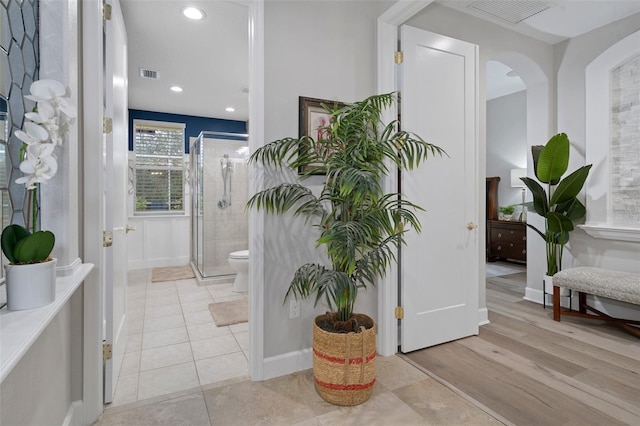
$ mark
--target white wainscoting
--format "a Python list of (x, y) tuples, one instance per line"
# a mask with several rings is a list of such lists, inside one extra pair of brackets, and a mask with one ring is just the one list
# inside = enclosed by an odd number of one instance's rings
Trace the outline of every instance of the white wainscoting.
[(129, 218), (129, 224), (137, 229), (127, 234), (128, 246), (128, 270), (155, 268), (153, 267), (178, 266), (189, 264), (190, 222), (190, 216), (141, 216)]

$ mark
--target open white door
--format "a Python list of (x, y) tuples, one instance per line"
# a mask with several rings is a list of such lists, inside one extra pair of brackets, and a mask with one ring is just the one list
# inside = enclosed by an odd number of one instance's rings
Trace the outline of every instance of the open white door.
[(402, 352), (409, 352), (478, 333), (479, 238), (477, 226), (479, 214), (477, 155), (478, 128), (477, 123), (477, 46), (404, 25), (401, 29), (401, 41), (404, 60), (399, 71), (402, 97), (401, 118), (403, 130), (414, 132), (428, 141), (444, 148), (449, 157), (433, 157), (416, 170), (402, 174), (401, 189), (404, 197), (427, 210), (418, 214), (422, 227), (422, 233), (407, 235), (407, 246), (401, 249), (401, 266), (400, 303), (404, 310), (404, 318), (401, 322), (400, 345)]
[(112, 131), (105, 133), (104, 141), (104, 210), (104, 229), (111, 232), (113, 244), (105, 249), (105, 334), (104, 339), (106, 344), (111, 345), (111, 358), (106, 357), (104, 368), (104, 402), (108, 404), (112, 401), (127, 342), (127, 320), (126, 316), (127, 298), (127, 211), (126, 207), (127, 191), (128, 117), (127, 39), (124, 21), (118, 0), (112, 0), (111, 20), (105, 21), (104, 36), (105, 84), (105, 109), (104, 116), (112, 119)]

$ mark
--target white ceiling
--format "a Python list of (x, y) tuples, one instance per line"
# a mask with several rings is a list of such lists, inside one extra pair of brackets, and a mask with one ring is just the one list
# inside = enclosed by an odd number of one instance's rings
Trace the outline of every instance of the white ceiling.
[[(120, 0), (128, 36), (129, 108), (244, 121), (248, 120), (248, 94), (241, 91), (248, 86), (248, 6), (237, 1), (210, 0), (206, 1), (180, 0)], [(205, 11), (207, 17), (200, 21), (189, 20), (180, 13), (186, 5), (196, 6)], [(160, 78), (156, 81), (139, 77), (139, 67), (159, 71)], [(173, 84), (183, 88), (183, 92), (177, 93), (168, 90)], [(224, 111), (229, 105), (237, 110), (232, 113)]]
[[(127, 30), (129, 46), (129, 108), (246, 121), (248, 117), (248, 94), (241, 92), (248, 84), (248, 9), (246, 0), (120, 0)], [(455, 0), (436, 0), (440, 4), (494, 23), (551, 44), (576, 36), (640, 11), (640, 0), (591, 0), (587, 1), (565, 0), (538, 3), (552, 3), (550, 8), (519, 23), (513, 24), (468, 7), (475, 1)], [(490, 61), (487, 66), (487, 99), (523, 90), (519, 77), (507, 77), (508, 68), (501, 63)], [(203, 21), (191, 21), (182, 16), (181, 9), (187, 5), (194, 5), (204, 10), (207, 15)], [(160, 71), (160, 80), (141, 79), (138, 74), (140, 67)], [(490, 1), (499, 9), (513, 4), (516, 0)], [(184, 88), (183, 93), (173, 93), (169, 89), (173, 84)], [(224, 111), (227, 106), (234, 106), (237, 110), (233, 113)]]

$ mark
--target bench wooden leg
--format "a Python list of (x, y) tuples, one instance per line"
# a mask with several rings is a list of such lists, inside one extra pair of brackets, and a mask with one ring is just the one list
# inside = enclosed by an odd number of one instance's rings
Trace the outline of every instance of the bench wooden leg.
[[(640, 338), (640, 321), (613, 317), (590, 306), (586, 302), (586, 293), (579, 292), (579, 311), (574, 311), (561, 308), (559, 304), (559, 287), (554, 286), (554, 320), (560, 321), (560, 316), (564, 315), (599, 320), (608, 322), (618, 326), (633, 335)], [(595, 312), (595, 314), (590, 313), (588, 311)]]
[(561, 311), (560, 313), (561, 308), (560, 303), (560, 287), (559, 287), (555, 285), (553, 287), (553, 319), (556, 321), (560, 321)]
[(582, 313), (586, 313), (587, 311), (586, 307), (587, 299), (587, 294), (582, 292), (578, 292), (579, 298), (579, 312)]

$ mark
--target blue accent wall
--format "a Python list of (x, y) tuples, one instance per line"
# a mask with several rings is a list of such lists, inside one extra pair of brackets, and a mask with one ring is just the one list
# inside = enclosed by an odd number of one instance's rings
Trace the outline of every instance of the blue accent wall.
[[(134, 119), (178, 123), (185, 124), (185, 153), (189, 153), (189, 141), (190, 137), (197, 137), (203, 131), (212, 131), (230, 133), (247, 133), (247, 123), (243, 121), (231, 120), (167, 113), (156, 112), (132, 109), (129, 109), (129, 150), (133, 152), (133, 142), (134, 138), (133, 123)], [(216, 136), (222, 139), (236, 139), (232, 137)]]

